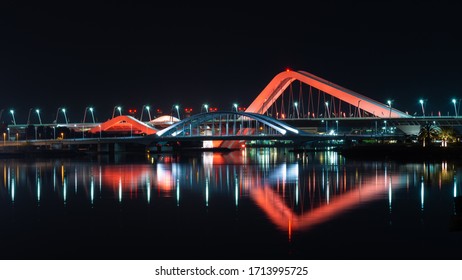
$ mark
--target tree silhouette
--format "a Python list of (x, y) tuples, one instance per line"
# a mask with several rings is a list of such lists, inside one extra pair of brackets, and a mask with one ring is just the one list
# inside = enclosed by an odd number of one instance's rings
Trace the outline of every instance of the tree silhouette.
[(455, 130), (451, 127), (444, 127), (440, 129), (439, 139), (443, 140), (442, 141), (442, 145), (443, 147), (447, 147), (447, 143), (450, 142), (454, 142), (456, 139), (456, 134)]
[(423, 142), (423, 147), (429, 146), (434, 139), (439, 139), (439, 136), (441, 132), (441, 129), (437, 126), (431, 123), (427, 123), (421, 126), (418, 136), (418, 139)]

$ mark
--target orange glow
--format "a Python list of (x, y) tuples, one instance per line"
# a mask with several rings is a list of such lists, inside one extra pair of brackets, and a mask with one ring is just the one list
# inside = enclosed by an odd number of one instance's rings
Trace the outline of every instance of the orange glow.
[[(377, 185), (375, 179), (365, 182), (359, 187), (346, 193), (334, 198), (327, 204), (321, 206), (308, 212), (299, 215), (293, 212), (285, 203), (278, 193), (268, 187), (260, 188), (250, 188), (250, 196), (256, 203), (267, 215), (272, 222), (280, 229), (290, 231), (291, 236), (293, 230), (307, 230), (317, 225), (337, 216), (345, 213), (349, 210), (366, 202), (379, 198), (382, 194), (388, 190), (387, 186), (383, 185)], [(406, 180), (396, 176), (390, 176), (389, 180), (399, 183)], [(377, 182), (385, 182), (385, 176), (377, 176)]]
[(378, 102), (368, 97), (342, 87), (326, 80), (304, 71), (287, 71), (277, 74), (267, 85), (247, 109), (246, 112), (258, 113), (263, 114), (272, 106), (277, 99), (293, 81), (298, 80), (317, 89), (365, 111), (371, 114), (382, 118), (390, 116), (393, 117), (410, 117), (409, 115), (393, 108), (391, 112), (388, 105)]
[(103, 123), (99, 126), (91, 128), (88, 132), (94, 133), (98, 133), (101, 131), (109, 131), (126, 132), (136, 134), (141, 134), (143, 133), (148, 135), (153, 134), (157, 132), (157, 130), (150, 126), (149, 126), (142, 122), (131, 116), (117, 116)]

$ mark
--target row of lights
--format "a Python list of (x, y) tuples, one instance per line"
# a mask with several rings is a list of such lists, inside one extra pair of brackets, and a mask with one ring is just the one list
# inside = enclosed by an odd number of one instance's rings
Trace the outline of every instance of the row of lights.
[[(451, 100), (454, 106), (455, 116), (458, 117), (458, 108), (460, 104), (461, 99), (455, 99), (455, 98)], [(94, 112), (93, 114), (94, 109), (91, 107), (86, 107), (84, 115), (83, 124), (86, 120), (86, 114), (88, 110), (91, 112), (93, 123), (95, 123)], [(146, 109), (149, 117), (149, 121), (152, 121), (149, 105), (143, 105), (140, 121), (142, 121), (144, 109)], [(68, 121), (65, 108), (58, 108), (55, 120), (54, 122), (56, 123), (58, 118), (59, 110), (63, 113), (67, 125)], [(207, 104), (203, 104), (203, 108), (205, 109), (205, 112), (216, 112), (218, 109), (215, 107), (211, 107)], [(115, 116), (115, 111), (118, 110), (119, 116), (122, 115), (122, 106), (114, 106), (112, 114), (112, 118), (116, 117)], [(238, 107), (238, 103), (233, 103), (233, 110), (238, 111), (244, 111), (247, 109), (244, 107)], [(422, 111), (422, 115), (425, 116), (425, 109), (424, 104), (427, 100), (422, 99), (418, 100), (421, 105)], [(394, 100), (387, 100), (387, 103), (390, 109), (389, 117), (391, 117), (392, 109), (392, 104)], [(11, 109), (10, 112), (12, 116), (12, 120), (14, 125), (16, 125), (16, 122), (14, 114), (14, 110)], [(175, 105), (171, 108), (175, 108), (179, 119), (180, 119), (179, 105)], [(36, 108), (35, 112), (36, 110), (40, 125), (42, 122), (40, 115), (40, 110)], [(329, 104), (326, 100), (325, 104), (328, 115), (329, 115)], [(185, 108), (185, 112), (189, 114), (192, 112), (192, 108)], [(294, 102), (294, 106), (298, 115), (298, 102)], [(31, 108), (29, 112), (27, 124), (29, 124)], [(130, 113), (136, 112), (136, 110), (129, 110)]]
[[(54, 123), (57, 123), (59, 112), (62, 112), (67, 125), (69, 121), (66, 114), (66, 108), (58, 107)], [(149, 121), (153, 120), (152, 119), (150, 111), (151, 106), (147, 105), (143, 105), (140, 118), (140, 121), (142, 121), (144, 112), (145, 109), (147, 112), (149, 117)], [(93, 123), (95, 123), (94, 111), (94, 107), (86, 107), (84, 113), (83, 124), (86, 120), (86, 115), (88, 111), (90, 111), (92, 118)], [(119, 114), (119, 116), (122, 115), (122, 106), (114, 106), (112, 114), (112, 118), (114, 118), (117, 110)], [(204, 104), (203, 106), (206, 112), (216, 112), (218, 109), (215, 107), (211, 107), (209, 108), (208, 104)], [(242, 107), (238, 107), (238, 104), (234, 103), (233, 108), (237, 111), (242, 111), (247, 108)], [(11, 108), (10, 113), (12, 117), (13, 125), (16, 125), (16, 121), (13, 108), (12, 110)], [(174, 108), (177, 113), (178, 119), (180, 119), (179, 105), (173, 105), (172, 109)], [(38, 117), (39, 123), (42, 124), (42, 120), (40, 114), (40, 110), (36, 109), (35, 111)], [(184, 109), (187, 114), (192, 113), (192, 108), (186, 108)], [(28, 125), (30, 122), (30, 113), (34, 109), (30, 108), (27, 123)], [(130, 109), (128, 113), (136, 113), (136, 110)], [(161, 112), (159, 109), (156, 111)]]

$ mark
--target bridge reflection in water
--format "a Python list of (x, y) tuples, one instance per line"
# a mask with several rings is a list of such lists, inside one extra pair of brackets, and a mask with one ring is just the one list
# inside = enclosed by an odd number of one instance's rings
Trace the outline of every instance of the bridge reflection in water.
[(27, 162), (15, 161), (2, 162), (1, 198), (7, 198), (13, 204), (20, 200), (29, 200), (32, 196), (39, 208), (44, 193), (53, 193), (65, 204), (72, 200), (78, 195), (85, 195), (90, 205), (96, 204), (108, 197), (121, 203), (132, 200), (141, 200), (150, 205), (152, 197), (173, 199), (177, 205), (181, 206), (183, 197), (192, 191), (200, 194), (203, 199), (202, 207), (208, 207), (215, 197), (224, 195), (238, 209), (242, 200), (249, 200), (260, 209), (277, 229), (287, 233), (289, 240), (294, 232), (306, 231), (377, 199), (388, 199), (390, 211), (392, 210), (394, 192), (401, 188), (420, 188), (422, 212), (425, 205), (425, 185), (430, 177), (441, 186), (442, 182), (454, 180), (454, 196), (459, 192), (456, 177), (456, 171), (448, 168), (447, 163), (397, 165), (389, 163), (373, 162), (368, 164), (351, 162), (345, 163), (344, 159), (332, 151), (309, 154), (294, 154), (272, 148), (248, 149), (224, 154), (214, 153), (204, 153), (199, 156), (185, 157), (166, 155), (147, 156), (146, 161), (136, 164), (97, 163), (62, 161)]

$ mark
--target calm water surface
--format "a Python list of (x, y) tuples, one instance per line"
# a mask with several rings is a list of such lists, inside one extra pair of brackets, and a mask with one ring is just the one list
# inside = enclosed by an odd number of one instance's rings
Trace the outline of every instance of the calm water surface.
[(0, 254), (2, 259), (270, 259), (459, 259), (462, 248), (462, 220), (453, 199), (462, 193), (462, 164), (450, 162), (430, 162), (402, 163), (383, 161), (355, 161), (346, 159), (332, 151), (301, 154), (295, 154), (283, 149), (263, 148), (226, 153), (202, 153), (186, 155), (158, 155), (134, 157), (79, 159), (0, 159)]

